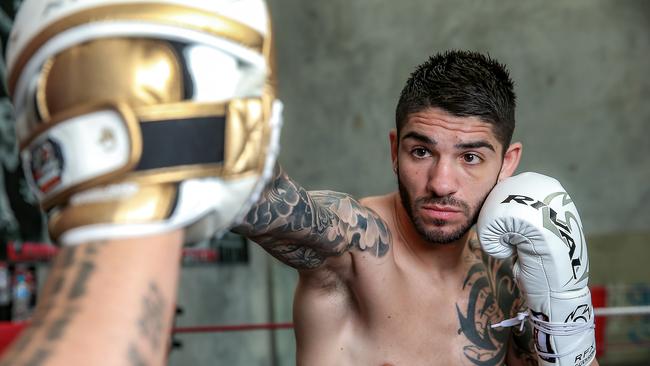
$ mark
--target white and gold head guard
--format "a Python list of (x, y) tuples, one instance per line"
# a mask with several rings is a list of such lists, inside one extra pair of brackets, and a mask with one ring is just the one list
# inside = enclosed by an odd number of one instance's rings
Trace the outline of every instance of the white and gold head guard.
[(197, 226), (186, 241), (195, 241), (226, 229), (242, 216), (256, 199), (272, 171), (278, 151), (281, 105), (275, 98), (272, 36), (268, 11), (263, 0), (26, 0), (18, 12), (7, 50), (8, 87), (16, 110), (16, 127), (26, 174), (44, 209), (50, 212), (50, 232), (53, 238), (72, 244), (104, 236), (127, 237), (158, 232), (169, 228)]

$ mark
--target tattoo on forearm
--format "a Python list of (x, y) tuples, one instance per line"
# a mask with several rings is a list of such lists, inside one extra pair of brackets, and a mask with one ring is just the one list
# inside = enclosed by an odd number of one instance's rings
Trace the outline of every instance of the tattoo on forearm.
[(39, 366), (44, 364), (44, 363), (50, 355), (51, 351), (44, 349), (39, 349), (31, 355), (31, 357), (25, 362), (25, 366)]
[[(163, 294), (159, 287), (155, 282), (151, 281), (148, 286), (144, 295), (141, 301), (141, 307), (136, 326), (138, 331), (139, 339), (129, 344), (127, 351), (127, 358), (129, 366), (143, 366), (148, 364), (145, 354), (154, 355), (153, 357), (158, 357), (161, 347), (170, 334), (165, 329), (165, 310), (167, 303)], [(140, 339), (144, 340), (145, 345), (141, 345)], [(143, 350), (142, 346), (148, 345), (150, 345)]]
[(296, 268), (315, 268), (321, 265), (328, 257), (340, 255), (349, 250), (365, 251), (377, 257), (383, 257), (389, 250), (390, 233), (384, 221), (373, 211), (362, 206), (348, 195), (330, 191), (307, 191), (292, 180), (279, 169), (274, 180), (258, 203), (250, 210), (243, 223), (232, 230), (249, 237), (258, 243), (277, 258)]
[(78, 313), (78, 309), (73, 306), (66, 306), (63, 311), (60, 317), (53, 320), (47, 329), (46, 338), (51, 341), (56, 341), (62, 337), (67, 326), (73, 318), (74, 314)]
[(134, 344), (129, 345), (128, 353), (128, 357), (129, 365), (132, 366), (147, 366), (147, 364), (143, 356)]
[(165, 302), (162, 294), (156, 284), (152, 282), (149, 285), (147, 292), (142, 300), (141, 314), (138, 323), (140, 334), (148, 341), (154, 350), (159, 350), (164, 333), (164, 316)]
[[(12, 348), (10, 353), (0, 365), (9, 365), (22, 364), (32, 366), (37, 366), (45, 364), (54, 352), (59, 340), (64, 336), (68, 326), (79, 312), (78, 303), (85, 293), (86, 284), (93, 273), (95, 267), (94, 258), (102, 243), (90, 243), (85, 245), (85, 251), (80, 247), (69, 247), (62, 249), (54, 265), (48, 285), (44, 290), (42, 296), (43, 300), (39, 303), (31, 322), (32, 326), (26, 330)], [(63, 298), (65, 306), (57, 306), (57, 303)], [(66, 280), (73, 274), (72, 281)], [(64, 290), (69, 287), (67, 295)], [(34, 341), (39, 338), (38, 342)]]
[(86, 285), (89, 278), (92, 273), (95, 269), (95, 264), (90, 260), (86, 260), (81, 263), (81, 267), (69, 293), (69, 297), (72, 301), (84, 295), (86, 291)]

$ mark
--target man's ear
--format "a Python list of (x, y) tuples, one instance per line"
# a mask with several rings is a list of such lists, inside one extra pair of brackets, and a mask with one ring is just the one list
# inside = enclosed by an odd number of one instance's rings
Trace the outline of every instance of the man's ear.
[(398, 138), (397, 133), (395, 129), (392, 129), (389, 133), (389, 137), (391, 153), (392, 167), (394, 172), (396, 173), (398, 164), (397, 162), (398, 140)]
[(523, 148), (522, 143), (517, 142), (510, 145), (505, 153), (503, 161), (501, 170), (499, 174), (498, 181), (500, 181), (506, 178), (511, 176), (515, 171), (520, 161)]

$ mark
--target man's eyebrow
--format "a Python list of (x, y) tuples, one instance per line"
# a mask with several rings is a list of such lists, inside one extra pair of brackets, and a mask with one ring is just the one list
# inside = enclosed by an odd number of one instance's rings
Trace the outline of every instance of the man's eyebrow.
[(412, 131), (407, 133), (402, 137), (402, 141), (409, 138), (417, 140), (421, 142), (422, 143), (432, 145), (436, 145), (437, 143), (436, 141), (424, 135), (417, 132)]
[(493, 152), (497, 152), (493, 145), (488, 142), (484, 140), (479, 140), (477, 141), (473, 141), (460, 143), (455, 145), (455, 148), (462, 150), (470, 149), (487, 148), (493, 151)]

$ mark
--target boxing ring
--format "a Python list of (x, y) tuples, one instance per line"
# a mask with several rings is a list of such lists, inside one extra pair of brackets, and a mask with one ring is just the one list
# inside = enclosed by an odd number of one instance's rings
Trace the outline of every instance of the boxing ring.
[[(620, 353), (639, 352), (646, 353), (650, 365), (650, 284), (617, 285), (590, 285), (594, 307), (596, 330), (597, 356), (601, 365), (607, 364), (606, 360)], [(172, 346), (176, 348), (182, 345), (173, 335), (225, 334), (235, 332), (241, 333), (267, 331), (265, 332), (290, 331), (294, 327), (290, 321), (272, 322), (212, 324), (202, 324), (174, 326), (172, 332)], [(25, 263), (47, 263), (57, 254), (57, 248), (48, 243), (11, 243), (7, 245), (6, 259), (8, 263), (16, 264)], [(183, 253), (183, 264), (210, 264), (219, 263), (220, 252), (213, 248), (184, 248)], [(29, 322), (0, 322), (0, 354), (5, 350)], [(625, 297), (632, 298), (635, 304), (629, 304)]]

